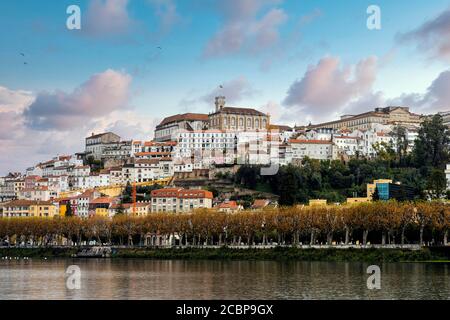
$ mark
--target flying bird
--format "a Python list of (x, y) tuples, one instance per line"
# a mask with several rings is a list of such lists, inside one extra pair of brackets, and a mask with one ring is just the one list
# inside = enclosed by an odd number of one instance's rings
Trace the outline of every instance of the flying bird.
[(28, 65), (28, 63), (26, 62), (24, 62), (24, 65)]
[(162, 50), (162, 49), (159, 45), (157, 48), (161, 50)]
[(219, 88), (222, 89), (223, 89), (223, 85), (220, 85)]
[(24, 53), (20, 53), (20, 55), (25, 56), (25, 54)]

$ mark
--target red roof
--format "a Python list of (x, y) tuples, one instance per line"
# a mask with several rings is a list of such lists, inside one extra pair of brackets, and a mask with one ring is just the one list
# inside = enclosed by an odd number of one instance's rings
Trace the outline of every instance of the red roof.
[(150, 195), (153, 197), (173, 197), (185, 199), (194, 198), (207, 198), (212, 200), (213, 196), (212, 192), (204, 190), (186, 189), (171, 188), (168, 188), (164, 189), (153, 190)]
[(238, 209), (238, 205), (236, 201), (225, 201), (217, 206), (218, 209)]

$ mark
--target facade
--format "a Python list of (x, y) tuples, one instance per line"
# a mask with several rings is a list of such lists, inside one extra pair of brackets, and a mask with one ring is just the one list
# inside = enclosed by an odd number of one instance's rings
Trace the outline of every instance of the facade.
[(291, 147), (292, 159), (302, 159), (308, 157), (313, 159), (326, 160), (333, 158), (333, 145), (332, 141), (322, 140), (303, 140), (291, 139), (290, 141)]
[(367, 198), (372, 199), (376, 189), (380, 200), (387, 200), (394, 199), (400, 201), (413, 200), (415, 197), (414, 188), (406, 186), (399, 183), (394, 183), (389, 179), (380, 179), (375, 181), (371, 184), (367, 184)]
[(163, 119), (161, 123), (157, 125), (155, 131), (154, 136), (154, 140), (158, 142), (168, 141), (172, 140), (173, 135), (180, 130), (186, 130), (190, 131), (195, 130), (205, 130), (208, 126), (208, 115), (204, 114), (190, 113), (183, 114), (179, 114), (172, 116)]
[(86, 137), (85, 142), (85, 152), (89, 158), (89, 156), (93, 156), (95, 160), (101, 160), (103, 153), (106, 148), (111, 146), (112, 143), (120, 143), (120, 136), (110, 132), (106, 133), (96, 134), (93, 133), (90, 137)]
[(225, 97), (216, 97), (215, 102), (216, 107), (214, 112), (209, 115), (209, 128), (212, 129), (224, 130), (241, 131), (245, 131), (268, 130), (270, 123), (270, 116), (255, 109), (247, 108), (225, 107)]
[(309, 126), (310, 129), (326, 128), (339, 129), (346, 128), (351, 130), (358, 129), (371, 129), (374, 125), (381, 124), (386, 125), (419, 126), (422, 121), (422, 116), (410, 112), (408, 107), (391, 107), (380, 108), (376, 108), (372, 111), (356, 115), (342, 115), (340, 120), (323, 123)]
[(57, 207), (50, 201), (41, 201), (19, 200), (15, 200), (2, 205), (3, 208), (1, 217), (47, 217), (51, 218), (58, 214)]
[(212, 192), (204, 190), (199, 190), (175, 188), (165, 188), (167, 189), (152, 190), (151, 195), (152, 201), (151, 212), (172, 212), (177, 213), (186, 212), (190, 212), (196, 209), (203, 208), (212, 208), (212, 202), (213, 196)]

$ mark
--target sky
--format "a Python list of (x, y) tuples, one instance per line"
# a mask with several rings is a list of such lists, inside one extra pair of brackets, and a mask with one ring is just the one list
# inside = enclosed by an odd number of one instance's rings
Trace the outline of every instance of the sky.
[[(427, 114), (450, 109), (450, 0), (442, 0), (326, 0), (60, 0), (56, 1), (2, 0), (0, 6), (0, 174), (18, 171), (60, 154), (70, 154), (84, 150), (84, 137), (107, 130), (118, 133), (124, 139), (152, 139), (154, 127), (166, 116), (189, 112), (207, 113), (213, 111), (215, 95), (224, 95), (229, 106), (251, 107), (270, 113), (272, 123), (298, 125), (332, 120), (344, 114), (352, 114), (390, 105), (409, 106), (414, 113)], [(78, 5), (81, 11), (81, 30), (69, 30), (65, 24), (70, 15), (66, 11), (70, 5)], [(380, 7), (381, 29), (371, 30), (367, 27), (368, 8), (371, 4)]]

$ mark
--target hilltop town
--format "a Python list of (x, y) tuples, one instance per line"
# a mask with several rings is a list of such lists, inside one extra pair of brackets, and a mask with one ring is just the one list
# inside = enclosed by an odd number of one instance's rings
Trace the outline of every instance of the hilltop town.
[[(167, 116), (155, 128), (153, 141), (125, 140), (113, 132), (93, 133), (85, 139), (85, 149), (70, 155), (57, 155), (53, 158), (33, 165), (20, 173), (12, 173), (0, 178), (0, 217), (47, 217), (71, 215), (85, 218), (95, 216), (111, 217), (118, 214), (144, 216), (153, 212), (189, 212), (199, 208), (213, 208), (225, 212), (234, 212), (247, 208), (259, 208), (295, 203), (279, 202), (281, 193), (256, 187), (249, 182), (243, 168), (258, 168), (258, 175), (267, 179), (277, 175), (287, 167), (303, 167), (310, 161), (347, 163), (353, 159), (373, 159), (399, 153), (410, 154), (418, 137), (420, 127), (424, 120), (431, 117), (412, 113), (408, 107), (392, 106), (378, 108), (356, 115), (343, 115), (341, 119), (330, 122), (292, 127), (271, 122), (270, 115), (252, 108), (226, 106), (226, 97), (216, 97), (214, 110), (208, 114), (189, 113)], [(366, 189), (360, 193), (347, 190), (352, 195), (345, 200), (350, 203), (371, 201), (375, 193), (377, 198), (405, 200), (414, 198), (416, 189), (384, 176), (374, 176), (373, 183), (366, 183)], [(326, 204), (331, 199), (315, 199), (305, 196), (302, 202), (308, 204)], [(448, 126), (450, 122), (450, 113), (440, 113), (443, 123)]]

